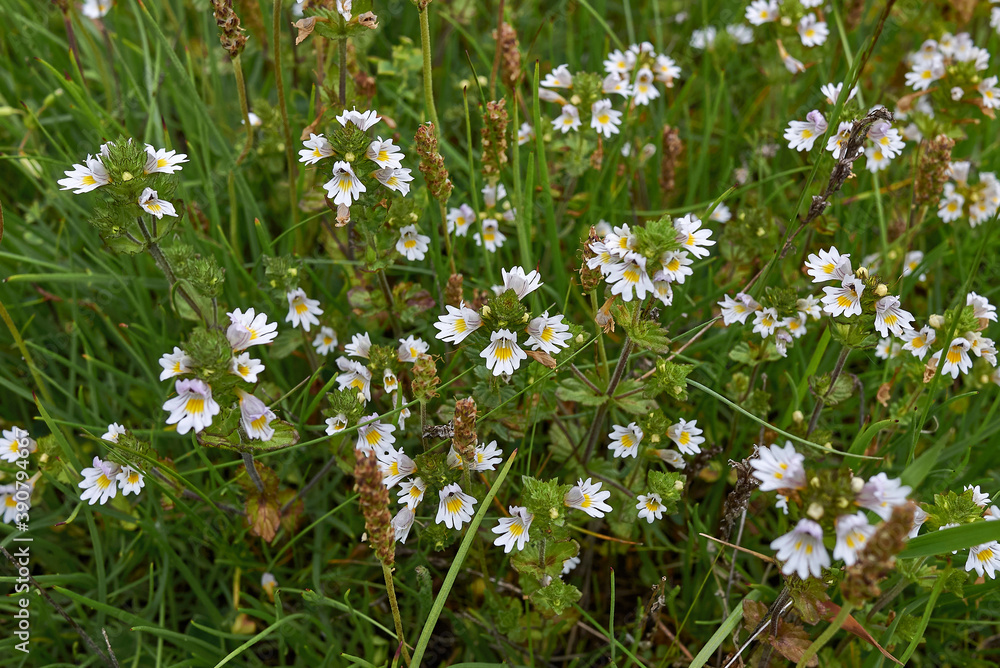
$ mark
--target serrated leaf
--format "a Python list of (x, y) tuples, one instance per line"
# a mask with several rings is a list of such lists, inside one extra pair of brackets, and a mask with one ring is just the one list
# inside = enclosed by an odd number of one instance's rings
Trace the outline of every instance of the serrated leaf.
[(625, 328), (631, 340), (637, 347), (659, 353), (665, 353), (670, 351), (670, 340), (665, 329), (657, 323), (652, 321), (641, 321), (630, 329)]
[(581, 598), (581, 593), (575, 586), (568, 584), (555, 577), (546, 587), (542, 587), (531, 595), (532, 601), (544, 611), (549, 611), (556, 615), (562, 614), (563, 611)]
[(809, 382), (810, 387), (815, 396), (824, 398), (824, 403), (828, 406), (834, 406), (844, 401), (852, 396), (854, 391), (854, 381), (852, 377), (844, 375), (838, 376), (831, 391), (830, 388), (830, 374), (825, 374), (810, 377)]
[(579, 403), (586, 406), (598, 406), (606, 402), (608, 397), (602, 394), (598, 395), (587, 385), (577, 378), (568, 378), (561, 381), (556, 390), (556, 397), (563, 401)]

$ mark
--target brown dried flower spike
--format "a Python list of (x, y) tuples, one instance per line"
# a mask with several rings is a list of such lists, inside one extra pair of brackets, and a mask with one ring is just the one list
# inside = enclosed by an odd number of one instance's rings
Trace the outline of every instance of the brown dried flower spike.
[(389, 492), (383, 483), (375, 454), (355, 449), (355, 462), (354, 475), (356, 480), (355, 489), (359, 494), (359, 505), (365, 520), (366, 531), (369, 542), (381, 563), (389, 567), (394, 563), (395, 551), (395, 536), (389, 509)]
[(231, 58), (235, 59), (239, 56), (245, 47), (248, 38), (240, 24), (240, 20), (233, 8), (232, 0), (212, 0), (213, 13), (220, 31), (220, 41), (222, 45), (228, 52)]

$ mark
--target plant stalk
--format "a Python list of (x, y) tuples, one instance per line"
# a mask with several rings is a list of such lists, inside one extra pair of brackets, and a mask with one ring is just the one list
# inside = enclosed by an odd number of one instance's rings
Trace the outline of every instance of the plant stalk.
[[(173, 270), (158, 244), (153, 239), (142, 218), (140, 216), (137, 220), (139, 228), (148, 246), (148, 249), (155, 262), (164, 274), (172, 287), (178, 284), (178, 280)], [(177, 291), (188, 304), (197, 316), (207, 325), (207, 320), (196, 303), (183, 286), (177, 285)]]
[(433, 97), (432, 66), (428, 10), (426, 5), (423, 9), (418, 10), (421, 36), (421, 47), (423, 59), (423, 87), (425, 107), (425, 112), (428, 118), (433, 123), (436, 133), (441, 133)]
[(249, 476), (254, 483), (259, 493), (263, 493), (265, 488), (262, 480), (255, 466), (253, 455), (248, 452), (242, 452), (242, 456), (245, 467)]
[(404, 636), (397, 600), (395, 594), (391, 567), (382, 562), (382, 569), (394, 622), (397, 638), (399, 642), (403, 657), (408, 666), (411, 660)]
[(841, 374), (851, 349), (847, 346), (843, 346), (831, 375), (829, 385), (826, 392), (818, 398), (811, 417), (806, 435), (808, 437), (814, 430), (818, 422), (819, 415), (824, 405), (826, 399), (832, 392), (836, 382)]

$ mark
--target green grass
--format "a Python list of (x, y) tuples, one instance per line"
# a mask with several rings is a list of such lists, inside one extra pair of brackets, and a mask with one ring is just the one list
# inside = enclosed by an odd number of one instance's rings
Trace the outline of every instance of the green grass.
[[(957, 381), (939, 373), (925, 385), (917, 362), (879, 360), (870, 348), (850, 353), (851, 397), (824, 409), (812, 436), (803, 428), (816, 402), (809, 379), (831, 372), (841, 348), (825, 315), (780, 358), (752, 367), (731, 353), (742, 342), (760, 342), (749, 326), (721, 327), (716, 304), (763, 271), (751, 292), (761, 300), (769, 288), (819, 294), (801, 269), (807, 254), (835, 245), (856, 261), (875, 252), (885, 259), (885, 283), (919, 322), (962, 306), (969, 291), (1000, 301), (997, 221), (941, 223), (934, 202), (910, 212), (916, 142), (874, 178), (861, 161), (823, 216), (800, 232), (784, 259), (780, 248), (828, 180), (833, 161), (821, 147), (798, 154), (781, 137), (786, 125), (818, 107), (829, 120), (854, 118), (878, 102), (892, 109), (905, 94), (902, 59), (926, 38), (967, 29), (977, 45), (996, 52), (1000, 39), (982, 8), (964, 25), (940, 2), (895, 7), (864, 68), (859, 56), (874, 37), (882, 5), (868, 2), (857, 23), (840, 3), (828, 16), (830, 39), (808, 53), (806, 72), (791, 77), (777, 57), (774, 24), (755, 29), (756, 43), (699, 51), (689, 46), (692, 29), (742, 22), (744, 2), (505, 2), (504, 13), (520, 39), (521, 77), (515, 89), (496, 83), (511, 119), (501, 180), (518, 215), (501, 225), (508, 242), (490, 255), (469, 236), (450, 238), (467, 299), (501, 281), (500, 268), (537, 267), (545, 284), (524, 304), (564, 315), (578, 339), (552, 369), (524, 364), (508, 387), (486, 382), (478, 350), (460, 351), (434, 338), (450, 261), (435, 243), (425, 262), (388, 261), (388, 284), (414, 283), (434, 302), (402, 326), (430, 343), (440, 383), (425, 420), (439, 426), (453, 417), (455, 400), (473, 395), (479, 404), (480, 443), (497, 439), (508, 467), (472, 484), (479, 515), (438, 552), (430, 539), (436, 500), (425, 500), (406, 545), (397, 545), (394, 586), (406, 641), (423, 652), (423, 665), (716, 665), (747, 638), (741, 601), (774, 602), (784, 583), (774, 564), (730, 550), (699, 535), (716, 535), (735, 479), (727, 462), (747, 458), (755, 445), (795, 440), (813, 468), (902, 477), (922, 503), (971, 483), (994, 497), (1000, 486), (998, 391), (983, 360)], [(235, 2), (250, 41), (241, 58), (250, 107), (263, 121), (247, 159), (236, 165), (245, 141), (236, 79), (207, 0), (120, 1), (100, 23), (51, 3), (0, 0), (0, 303), (10, 319), (0, 326), (0, 427), (25, 426), (41, 444), (27, 471), (40, 473), (30, 511), (32, 573), (39, 586), (106, 652), (103, 629), (121, 666), (384, 666), (393, 664), (398, 640), (379, 563), (367, 545), (352, 472), (356, 425), (332, 439), (324, 432), (337, 355), (316, 360), (306, 339), (284, 322), (287, 304), (266, 282), (264, 255), (300, 258), (300, 279), (344, 344), (363, 331), (377, 344), (394, 344), (391, 324), (358, 298), (382, 299), (360, 227), (336, 228), (320, 187), (327, 177), (299, 163), (297, 179), (289, 175), (273, 57), (278, 48), (293, 149), (321, 103), (328, 108), (319, 128), (330, 134), (338, 111), (338, 48), (317, 33), (296, 47), (287, 0), (274, 44), (271, 2)], [(119, 135), (188, 154), (172, 200), (184, 214), (163, 245), (185, 243), (226, 270), (218, 313), (252, 306), (280, 323), (277, 343), (250, 349), (266, 365), (261, 389), (301, 436), (296, 446), (255, 456), (287, 490), (301, 490), (332, 457), (333, 466), (303, 495), (301, 513), (266, 543), (246, 527), (239, 453), (203, 446), (166, 428), (163, 405), (173, 386), (159, 380), (159, 356), (184, 342), (197, 324), (150, 256), (111, 254), (90, 222), (99, 194), (75, 195), (57, 188), (64, 171)], [(642, 227), (664, 215), (706, 214), (725, 192), (731, 223), (707, 223), (718, 243), (658, 314), (670, 340), (666, 352), (632, 351), (622, 382), (634, 381), (665, 357), (692, 366), (685, 396), (658, 393), (650, 405), (669, 419), (697, 419), (713, 452), (691, 476), (675, 511), (655, 523), (636, 522), (634, 494), (647, 492), (647, 472), (672, 470), (656, 460), (612, 460), (605, 436), (613, 425), (648, 419), (612, 405), (589, 460), (583, 457), (597, 404), (564, 394), (583, 375), (603, 393), (625, 343), (625, 327), (600, 335), (593, 314), (608, 296), (602, 283), (593, 299), (578, 285), (582, 240), (599, 220)], [(996, 582), (963, 575), (968, 546), (999, 537), (1000, 524), (978, 523), (911, 541), (881, 586), (888, 600), (853, 608), (853, 617), (892, 655), (914, 665), (994, 665), (996, 651), (983, 648), (998, 623)], [(465, 203), (483, 212), (482, 111), (491, 92), (498, 4), (462, 0), (429, 4), (433, 91), (444, 161), (454, 188), (447, 208)], [(445, 240), (440, 211), (418, 170), (413, 135), (426, 116), (418, 10), (412, 3), (375, 3), (380, 27), (351, 38), (346, 106), (378, 109), (415, 178), (409, 195), (421, 233)], [(580, 544), (581, 565), (562, 579), (583, 594), (555, 617), (538, 604), (538, 582), (492, 543), (500, 508), (524, 503), (527, 476), (572, 485), (580, 476), (604, 479), (614, 511), (603, 521), (570, 514), (565, 531)], [(599, 163), (592, 130), (561, 135), (550, 128), (559, 106), (537, 99), (535, 82), (564, 62), (572, 72), (600, 72), (608, 51), (644, 39), (676, 60), (683, 74), (650, 105), (626, 111), (626, 132), (603, 141)], [(31, 654), (16, 652), (12, 620), (19, 597), (0, 598), (0, 666), (105, 665), (43, 597), (31, 592)], [(79, 502), (79, 471), (111, 448), (99, 438), (111, 421), (124, 424), (151, 447), (142, 495), (96, 507)], [(828, 634), (833, 616), (805, 627), (804, 649), (816, 640), (820, 665), (890, 666), (872, 645), (843, 630)], [(972, 161), (974, 174), (997, 169), (1000, 123), (968, 105), (952, 155)], [(739, 545), (772, 556), (769, 542), (794, 526), (766, 493), (753, 493)], [(826, 105), (818, 88), (856, 73), (864, 105)], [(662, 134), (669, 124), (684, 142), (671, 189), (662, 188)], [(397, 445), (420, 452), (418, 402)], [(919, 272), (901, 278), (902, 255), (917, 248), (926, 254)], [(537, 138), (517, 147), (516, 126), (528, 119)], [(17, 578), (4, 559), (0, 590), (12, 594)], [(0, 545), (14, 552), (18, 531), (3, 523)], [(265, 570), (279, 582), (274, 601), (259, 586)], [(382, 398), (367, 409), (389, 417), (399, 410)], [(373, 99), (357, 86), (357, 73), (373, 76)], [(381, 229), (378, 247), (391, 249), (399, 234)], [(11, 482), (18, 467), (0, 462), (0, 484)], [(836, 570), (827, 591), (842, 605)], [(430, 452), (446, 452), (447, 441), (427, 439)], [(892, 386), (886, 405), (875, 398), (883, 383)], [(800, 57), (804, 49), (784, 33), (783, 42)], [(647, 142), (657, 150), (646, 160), (637, 155)]]

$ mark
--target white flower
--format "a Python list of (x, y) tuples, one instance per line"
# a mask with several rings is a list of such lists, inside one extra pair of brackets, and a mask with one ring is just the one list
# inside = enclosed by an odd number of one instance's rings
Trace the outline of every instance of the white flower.
[(696, 29), (692, 31), (690, 42), (691, 47), (698, 50), (713, 49), (718, 31), (715, 26), (708, 25), (703, 28)]
[(898, 356), (901, 350), (899, 343), (891, 338), (882, 338), (875, 347), (875, 355), (877, 358), (886, 360), (894, 358)]
[(637, 73), (635, 81), (632, 87), (632, 93), (633, 99), (636, 105), (648, 105), (650, 101), (659, 97), (660, 93), (653, 84), (653, 76), (652, 72), (649, 68), (644, 66)]
[(811, 294), (805, 297), (798, 299), (796, 306), (798, 312), (804, 316), (809, 315), (815, 320), (819, 320), (821, 316), (820, 300)]
[(820, 250), (818, 254), (810, 254), (805, 264), (808, 273), (813, 279), (812, 283), (819, 283), (829, 281), (840, 281), (853, 273), (850, 262), (850, 254), (841, 254), (834, 246), (827, 250)]
[(782, 572), (787, 575), (794, 573), (801, 579), (806, 579), (811, 576), (818, 577), (822, 574), (822, 569), (830, 565), (830, 558), (822, 542), (823, 531), (819, 524), (811, 520), (803, 518), (799, 521), (794, 529), (771, 542), (770, 547), (777, 552), (776, 556), (778, 560), (784, 562)]
[(897, 130), (891, 126), (888, 122), (882, 121), (877, 121), (871, 127), (868, 132), (867, 136), (885, 155), (886, 159), (891, 159), (899, 155), (905, 147), (905, 143)]
[(380, 423), (378, 413), (373, 413), (359, 422), (356, 450), (369, 452), (382, 450), (386, 448), (395, 442), (394, 432), (396, 427), (390, 423)]
[(460, 530), (463, 524), (471, 520), (473, 507), (478, 502), (475, 498), (463, 492), (457, 483), (451, 483), (439, 491), (440, 500), (435, 522), (436, 524), (444, 523), (447, 528), (451, 529)]
[(318, 355), (328, 355), (338, 344), (338, 340), (336, 332), (331, 328), (327, 326), (321, 326), (320, 329), (312, 343)]
[[(916, 250), (909, 252), (905, 255), (902, 274), (905, 277), (913, 274), (923, 261), (924, 255), (922, 251)], [(922, 282), (926, 280), (926, 275), (925, 273), (918, 276), (918, 280)]]
[(595, 257), (587, 259), (587, 265), (589, 269), (600, 269), (602, 275), (607, 276), (611, 271), (613, 266), (619, 262), (619, 258), (617, 254), (610, 249), (606, 242), (602, 241), (595, 241), (590, 244), (590, 250), (595, 253)]
[(991, 304), (987, 298), (981, 296), (974, 292), (970, 292), (967, 296), (966, 306), (971, 305), (974, 309), (974, 317), (995, 322), (997, 321), (997, 316), (996, 307)]
[(350, 206), (352, 202), (358, 199), (361, 193), (366, 192), (367, 188), (355, 174), (349, 162), (337, 161), (334, 165), (332, 173), (334, 177), (323, 185), (327, 192), (327, 196), (339, 205)]
[(474, 210), (467, 204), (463, 204), (459, 207), (450, 209), (447, 214), (447, 231), (450, 233), (454, 232), (458, 236), (465, 237), (471, 224), (476, 219)]
[(806, 117), (807, 121), (791, 121), (785, 131), (783, 137), (789, 142), (788, 147), (799, 151), (811, 151), (817, 138), (821, 137), (827, 131), (828, 125), (822, 113), (817, 110), (811, 110)]
[(663, 280), (653, 280), (653, 295), (665, 305), (670, 306), (673, 300), (673, 292), (670, 282)]
[(917, 506), (916, 505), (914, 513), (913, 524), (908, 534), (909, 539), (917, 536), (922, 525), (926, 522), (928, 515), (921, 507)]
[(447, 313), (440, 316), (434, 325), (439, 331), (435, 338), (457, 345), (482, 325), (482, 319), (478, 313), (468, 307), (463, 300), (458, 308), (446, 304)]
[(988, 521), (1000, 520), (1000, 507), (995, 505), (991, 505), (984, 513), (983, 517)]
[(779, 17), (779, 6), (777, 0), (753, 0), (745, 11), (745, 19), (754, 26), (758, 26), (768, 22), (775, 22)]
[(675, 450), (671, 449), (657, 449), (651, 452), (657, 457), (665, 463), (678, 469), (682, 469), (686, 466), (683, 456)]
[(726, 223), (732, 218), (731, 209), (724, 203), (719, 203), (709, 216), (710, 220), (720, 223)]
[[(346, 23), (352, 20), (352, 8), (353, 0), (336, 0), (336, 8), (338, 12), (343, 18)], [(369, 114), (374, 112), (365, 112)]]
[(602, 482), (593, 483), (591, 477), (584, 480), (579, 478), (577, 484), (570, 489), (564, 497), (564, 506), (580, 510), (594, 518), (600, 518), (613, 509), (605, 502), (611, 496), (611, 492), (607, 490), (601, 490)]
[(397, 450), (392, 445), (386, 445), (383, 449), (375, 451), (383, 477), (383, 481), (386, 487), (390, 489), (396, 485), (404, 478), (416, 472), (416, 465), (412, 459), (406, 455), (402, 449)]
[[(837, 132), (829, 137), (827, 141), (826, 150), (832, 152), (834, 160), (840, 160), (842, 151), (846, 148), (851, 132), (853, 126), (851, 122), (843, 121), (838, 126)], [(858, 148), (859, 152), (863, 149)]]
[(250, 357), (249, 353), (244, 352), (232, 358), (230, 372), (240, 377), (245, 381), (249, 383), (256, 383), (258, 379), (258, 374), (265, 370), (265, 366), (258, 360)]
[(507, 237), (499, 231), (499, 222), (495, 219), (487, 218), (482, 221), (482, 235), (478, 232), (472, 236), (476, 242), (477, 246), (484, 245), (489, 252), (495, 253), (498, 248), (502, 247)]
[(369, 334), (366, 332), (352, 335), (351, 343), (345, 346), (345, 352), (350, 356), (368, 359), (371, 343)]
[(396, 250), (410, 261), (422, 261), (429, 246), (430, 237), (419, 234), (415, 225), (408, 225), (400, 229), (400, 238), (396, 244)]
[(796, 451), (789, 441), (782, 447), (775, 444), (758, 449), (757, 457), (750, 460), (754, 477), (761, 481), (760, 490), (765, 491), (788, 489), (803, 489), (806, 485), (806, 473), (804, 467), (804, 456)]
[(418, 337), (411, 335), (403, 339), (399, 339), (400, 344), (397, 349), (397, 357), (400, 362), (407, 363), (415, 363), (418, 359), (426, 354), (429, 349), (429, 344)]
[(982, 104), (984, 108), (993, 109), (1000, 108), (1000, 88), (997, 87), (998, 80), (997, 76), (985, 77), (978, 85), (977, 89), (982, 96)]
[(661, 269), (653, 276), (653, 280), (665, 280), (669, 282), (676, 282), (683, 285), (686, 276), (693, 275), (693, 271), (690, 267), (693, 262), (686, 251), (667, 251), (660, 257), (661, 265)]
[(582, 560), (578, 557), (571, 557), (563, 561), (563, 565), (561, 575), (566, 575), (577, 567)]
[(167, 400), (163, 406), (163, 410), (170, 412), (165, 424), (172, 425), (177, 424), (177, 433), (183, 435), (192, 430), (196, 433), (200, 432), (212, 424), (212, 418), (220, 412), (220, 407), (212, 397), (211, 386), (199, 379), (178, 379), (175, 384), (176, 397)]
[(611, 74), (625, 74), (630, 72), (635, 62), (635, 56), (629, 52), (624, 53), (620, 50), (616, 49), (609, 53), (607, 58), (603, 62), (604, 71)]
[(159, 377), (161, 381), (171, 377), (190, 372), (195, 362), (180, 348), (175, 346), (172, 353), (165, 353), (159, 360), (162, 370)]
[(527, 355), (518, 345), (516, 335), (507, 329), (491, 332), (491, 343), (480, 353), (480, 357), (485, 358), (487, 368), (492, 370), (494, 376), (499, 376), (504, 373), (510, 375), (519, 367), (521, 360), (526, 359)]
[(74, 194), (80, 194), (89, 192), (110, 182), (110, 178), (100, 158), (88, 155), (85, 161), (86, 165), (80, 164), (74, 164), (73, 169), (65, 172), (66, 178), (60, 179), (57, 183), (61, 186), (61, 190), (73, 190)]
[(410, 509), (415, 509), (423, 499), (426, 488), (426, 483), (419, 477), (415, 477), (409, 481), (402, 481), (400, 484), (400, 490), (397, 494), (399, 503), (405, 503)]
[(495, 466), (503, 461), (502, 451), (497, 444), (496, 439), (484, 445), (477, 445), (474, 450), (473, 460), (470, 469), (476, 471), (496, 470)]
[(504, 552), (509, 553), (516, 545), (518, 551), (522, 550), (529, 539), (529, 529), (534, 516), (523, 507), (515, 506), (509, 506), (510, 518), (500, 518), (498, 524), (491, 531), (499, 535), (494, 541), (494, 545), (504, 547)]
[(712, 234), (711, 230), (701, 227), (702, 221), (696, 216), (690, 213), (673, 221), (673, 225), (677, 233), (676, 241), (697, 258), (709, 257), (710, 253), (708, 247), (715, 245), (715, 241), (711, 239)]
[[(255, 128), (262, 126), (263, 123), (261, 118), (258, 115), (251, 111), (248, 114), (247, 118), (249, 119), (250, 127)], [(241, 121), (241, 125), (247, 124), (245, 119)]]
[(531, 124), (523, 122), (518, 131), (517, 140), (519, 145), (523, 145), (535, 138), (534, 130)]
[(782, 323), (778, 318), (776, 309), (772, 307), (768, 307), (754, 312), (753, 329), (753, 333), (759, 333), (761, 337), (765, 339), (773, 333), (777, 327), (780, 327)]
[(617, 94), (627, 98), (631, 96), (631, 86), (628, 80), (624, 75), (615, 73), (609, 73), (604, 79), (602, 83), (602, 92), (605, 94)]
[(679, 421), (671, 426), (667, 430), (667, 435), (678, 447), (681, 453), (691, 455), (701, 452), (700, 445), (705, 442), (705, 438), (701, 435), (704, 431), (697, 426), (697, 420), (687, 421), (683, 419), (679, 419)]
[(901, 337), (905, 342), (901, 349), (908, 351), (914, 356), (922, 360), (928, 352), (930, 344), (934, 342), (936, 335), (935, 330), (926, 325), (919, 330), (904, 330)]
[(997, 569), (1000, 569), (1000, 543), (994, 540), (971, 548), (965, 567), (968, 572), (975, 570), (979, 576), (987, 576), (991, 579), (995, 579)]
[(613, 425), (613, 431), (608, 435), (611, 440), (610, 448), (612, 449), (614, 457), (637, 457), (638, 453), (638, 447), (642, 440), (644, 435), (642, 430), (634, 421), (627, 426)]
[(34, 452), (37, 447), (36, 442), (29, 437), (29, 432), (14, 425), (11, 430), (3, 430), (2, 434), (3, 438), (0, 438), (0, 460), (12, 463), (17, 461), (22, 456), (21, 451)]
[(743, 24), (731, 24), (726, 26), (726, 31), (736, 44), (741, 45), (746, 45), (751, 44), (754, 40), (753, 31), (750, 27)]
[(244, 313), (239, 309), (226, 314), (230, 317), (230, 325), (227, 330), (227, 337), (234, 351), (241, 351), (250, 346), (271, 343), (277, 336), (277, 323), (267, 323), (268, 316), (262, 312), (258, 314), (251, 308)]
[(826, 23), (818, 20), (815, 14), (807, 14), (802, 17), (797, 25), (796, 29), (800, 36), (803, 46), (810, 47), (822, 45), (828, 39), (829, 31)]
[(116, 479), (121, 469), (119, 465), (113, 462), (105, 461), (95, 456), (93, 460), (93, 466), (85, 468), (80, 472), (84, 479), (77, 486), (84, 491), (81, 495), (81, 501), (88, 501), (90, 506), (99, 503), (103, 505), (110, 499), (115, 498), (117, 491)]
[(962, 491), (972, 491), (972, 501), (981, 508), (986, 508), (990, 500), (990, 495), (981, 491), (979, 485), (974, 486), (970, 485), (966, 485)]
[(876, 513), (884, 520), (889, 520), (894, 507), (905, 504), (911, 488), (902, 484), (898, 478), (890, 479), (884, 472), (876, 475), (867, 481), (857, 496), (856, 503), (860, 506)]
[(863, 281), (852, 276), (844, 277), (840, 287), (823, 287), (826, 294), (822, 299), (824, 306), (824, 311), (836, 317), (842, 315), (849, 316), (861, 314), (862, 310), (860, 298), (865, 288)]
[(577, 130), (581, 124), (581, 120), (577, 108), (571, 104), (566, 104), (562, 106), (560, 115), (551, 121), (553, 128), (565, 134), (572, 130), (573, 131)]
[(310, 133), (310, 138), (302, 143), (307, 148), (298, 150), (300, 157), (299, 161), (310, 165), (318, 163), (322, 159), (333, 156), (333, 147), (323, 134), (318, 135)]
[(376, 111), (370, 110), (363, 112), (357, 112), (356, 107), (349, 111), (345, 110), (341, 115), (335, 118), (345, 128), (349, 122), (353, 124), (362, 131), (367, 131), (381, 120)]
[[(953, 379), (956, 379), (960, 373), (968, 373), (972, 366), (972, 361), (968, 354), (971, 346), (968, 340), (963, 337), (954, 338), (949, 347), (945, 356), (945, 362), (941, 371), (942, 374), (951, 374)], [(938, 360), (940, 359), (941, 351), (938, 351), (935, 356)]]
[(376, 178), (382, 185), (395, 192), (400, 192), (404, 197), (408, 194), (410, 187), (409, 183), (413, 181), (412, 170), (408, 168), (401, 168), (388, 167), (374, 171), (374, 174)]
[(509, 270), (501, 269), (504, 291), (513, 289), (519, 300), (540, 287), (543, 283), (537, 270), (532, 270), (526, 273), (524, 269), (518, 265)]
[(358, 362), (344, 358), (339, 358), (344, 360), (343, 365), (338, 359), (338, 365), (343, 372), (337, 376), (337, 381), (340, 390), (350, 388), (358, 392), (364, 397), (365, 401), (371, 401), (370, 385), (371, 381), (371, 373), (364, 365)]
[(319, 300), (309, 298), (301, 287), (286, 293), (289, 309), (284, 322), (290, 322), (293, 327), (301, 327), (305, 332), (309, 332), (311, 326), (319, 324), (318, 316), (323, 314), (323, 309), (319, 307)]
[(591, 128), (608, 138), (615, 134), (618, 134), (621, 121), (622, 112), (611, 109), (611, 101), (608, 99), (602, 99), (593, 103), (592, 108)]
[(875, 305), (875, 317), (874, 328), (883, 336), (887, 336), (890, 330), (896, 337), (902, 337), (903, 331), (909, 329), (914, 317), (907, 311), (901, 308), (899, 298), (892, 295), (886, 295), (877, 301)]
[(654, 291), (653, 283), (646, 271), (646, 257), (631, 253), (625, 257), (623, 262), (612, 265), (607, 280), (612, 286), (612, 295), (622, 295), (623, 301), (644, 300), (648, 294)]
[(635, 507), (639, 511), (638, 515), (638, 519), (646, 519), (649, 524), (653, 523), (654, 519), (658, 520), (661, 519), (665, 508), (659, 495), (655, 493), (651, 493), (648, 495), (637, 495), (638, 502)]
[(145, 174), (158, 173), (172, 174), (182, 169), (181, 164), (189, 161), (186, 154), (179, 154), (175, 150), (169, 151), (165, 149), (155, 149), (152, 145), (146, 144), (147, 159), (144, 168)]
[(744, 325), (750, 314), (754, 312), (759, 305), (750, 296), (743, 293), (737, 293), (735, 298), (726, 295), (723, 300), (717, 303), (721, 308), (721, 314), (725, 325), (728, 326), (738, 322)]
[(131, 466), (122, 466), (116, 477), (116, 481), (124, 497), (131, 493), (138, 495), (145, 484), (143, 474)]
[(562, 64), (554, 69), (543, 78), (539, 85), (546, 88), (563, 88), (568, 89), (573, 87), (572, 76), (567, 64)]
[(248, 437), (252, 440), (269, 441), (274, 435), (274, 428), (270, 426), (270, 422), (276, 419), (274, 412), (269, 408), (258, 397), (237, 388), (241, 418), (241, 424)]
[(162, 219), (163, 215), (177, 217), (176, 211), (173, 205), (169, 202), (159, 199), (157, 191), (153, 190), (149, 188), (145, 188), (138, 199), (138, 203), (141, 208), (158, 219)]
[(415, 514), (410, 506), (404, 506), (396, 515), (392, 521), (392, 526), (394, 530), (394, 540), (404, 545), (415, 518)]
[(347, 417), (342, 413), (340, 413), (335, 416), (326, 419), (327, 428), (326, 428), (325, 433), (329, 435), (334, 435), (343, 431), (347, 426)]
[(833, 559), (842, 559), (847, 566), (852, 566), (857, 560), (857, 553), (864, 548), (867, 541), (875, 532), (875, 527), (870, 525), (864, 512), (859, 511), (853, 515), (841, 515), (836, 520), (836, 542), (833, 554)]
[[(832, 83), (828, 83), (821, 86), (821, 93), (825, 96), (826, 102), (832, 105), (835, 104), (843, 88), (843, 82), (840, 82), (835, 85)], [(855, 97), (858, 91), (857, 86), (854, 86), (849, 93), (846, 102), (848, 102)]]
[(112, 4), (111, 0), (84, 0), (80, 11), (88, 18), (96, 20), (105, 16), (112, 8)]
[(945, 76), (945, 67), (943, 61), (939, 56), (929, 61), (916, 63), (912, 71), (905, 73), (905, 83), (916, 91), (927, 90), (933, 82)]
[(377, 164), (381, 168), (400, 168), (403, 155), (398, 146), (394, 145), (392, 138), (385, 140), (378, 136), (377, 139), (372, 141), (369, 145), (366, 151), (366, 157)]
[(567, 324), (563, 323), (563, 315), (549, 317), (547, 311), (541, 315), (531, 320), (526, 329), (529, 336), (529, 342), (532, 350), (541, 350), (550, 354), (557, 354), (560, 348), (568, 347), (568, 342), (572, 337)]
[(938, 205), (938, 214), (943, 222), (949, 223), (959, 219), (963, 214), (963, 209), (965, 201), (964, 196), (956, 191), (953, 184), (946, 183), (944, 189), (944, 196), (940, 201)]
[(887, 168), (891, 161), (889, 157), (884, 152), (881, 147), (875, 146), (865, 148), (864, 152), (866, 156), (866, 169), (873, 173), (884, 170)]
[[(398, 379), (391, 369), (385, 367), (383, 374), (383, 385), (386, 392), (391, 394), (398, 389)], [(395, 401), (392, 402), (395, 406)]]
[(101, 439), (109, 442), (118, 443), (118, 437), (121, 435), (126, 433), (126, 429), (121, 425), (117, 423), (112, 423), (108, 425), (106, 433), (102, 435)]
[(681, 77), (681, 70), (672, 58), (663, 54), (656, 55), (654, 65), (655, 79), (665, 84), (666, 88), (672, 88), (674, 84), (674, 79)]

